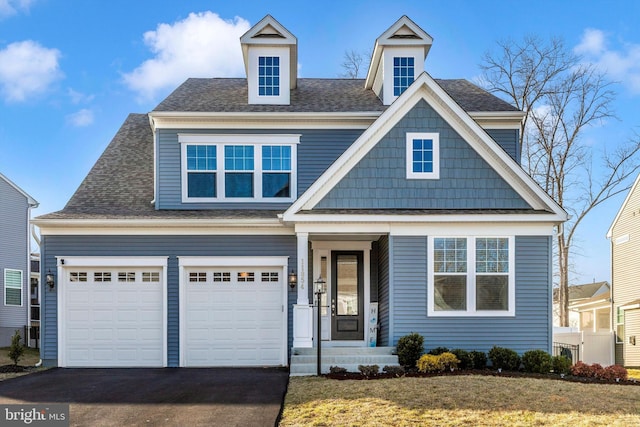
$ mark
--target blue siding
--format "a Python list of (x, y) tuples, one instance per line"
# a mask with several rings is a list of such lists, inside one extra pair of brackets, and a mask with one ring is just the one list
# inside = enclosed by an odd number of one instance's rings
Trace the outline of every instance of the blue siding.
[(516, 317), (427, 317), (427, 238), (423, 236), (391, 236), (390, 241), (390, 253), (394, 273), (389, 284), (393, 302), (392, 325), (392, 345), (396, 344), (399, 338), (412, 332), (418, 332), (424, 336), (426, 349), (442, 346), (470, 350), (487, 351), (494, 345), (510, 348), (520, 353), (533, 349), (541, 349), (550, 352), (552, 336), (551, 319), (551, 238), (547, 236), (515, 236), (515, 267)]
[[(390, 132), (381, 139), (378, 143), (327, 195), (316, 208), (344, 208), (365, 209), (388, 208), (423, 209), (526, 209), (531, 208), (504, 179), (465, 142), (450, 125), (444, 120), (424, 101), (420, 101)], [(406, 179), (406, 132), (438, 132), (440, 139), (440, 180)]]
[(520, 155), (519, 138), (519, 130), (509, 129), (487, 129), (486, 132), (504, 149), (506, 153), (510, 156), (519, 164), (521, 163)]
[[(4, 180), (0, 177), (0, 321), (0, 346), (9, 346), (11, 337), (17, 329), (23, 335), (23, 327), (27, 325), (29, 300), (29, 252), (28, 239), (29, 207), (27, 198)], [(22, 294), (23, 306), (5, 306), (4, 279), (5, 269), (22, 270)]]
[[(56, 271), (56, 256), (168, 256), (167, 284), (168, 300), (168, 327), (167, 334), (168, 348), (167, 363), (171, 368), (179, 365), (179, 337), (178, 256), (289, 256), (289, 270), (296, 270), (296, 238), (292, 236), (43, 236), (42, 271)], [(48, 366), (56, 366), (57, 359), (57, 288), (53, 291), (44, 291), (43, 296), (43, 304), (44, 329), (42, 333), (42, 357)], [(296, 297), (296, 291), (286, 286), (288, 294), (288, 349), (292, 344), (292, 307)]]
[(378, 242), (378, 300), (379, 304), (378, 309), (378, 346), (389, 346), (389, 236), (382, 236)]
[(183, 204), (181, 194), (180, 145), (178, 141), (178, 133), (204, 134), (302, 134), (298, 148), (298, 195), (302, 194), (361, 134), (364, 130), (292, 130), (288, 129), (252, 130), (243, 129), (239, 130), (196, 130), (190, 129), (170, 130), (162, 129), (157, 132), (157, 172), (158, 184), (157, 209), (265, 209), (284, 210), (290, 205), (286, 203), (191, 203)]

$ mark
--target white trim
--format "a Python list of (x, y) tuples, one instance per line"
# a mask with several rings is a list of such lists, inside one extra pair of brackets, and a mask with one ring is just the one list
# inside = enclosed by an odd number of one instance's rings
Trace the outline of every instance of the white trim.
[(64, 331), (64, 326), (66, 323), (66, 302), (64, 298), (64, 294), (66, 282), (65, 269), (72, 267), (156, 267), (162, 269), (162, 309), (163, 313), (162, 328), (162, 350), (163, 358), (162, 367), (167, 367), (168, 345), (167, 340), (168, 318), (168, 303), (167, 280), (168, 257), (157, 256), (153, 257), (132, 257), (124, 256), (120, 257), (114, 256), (109, 257), (91, 256), (82, 257), (74, 256), (56, 256), (57, 262), (56, 292), (57, 294), (57, 313), (58, 367), (67, 367), (67, 356), (65, 350), (66, 338)]
[[(8, 268), (4, 268), (3, 281), (3, 289), (4, 307), (24, 307), (24, 297), (25, 289), (24, 291), (25, 276), (24, 271), (19, 269)], [(20, 289), (20, 305), (12, 304), (7, 304), (7, 289)], [(20, 273), (20, 283), (19, 288), (13, 287), (7, 287), (7, 272), (16, 272)]]
[[(400, 47), (392, 46), (387, 46), (382, 53), (383, 58), (382, 67), (383, 65), (382, 76), (383, 80), (382, 85), (382, 99), (384, 105), (389, 105), (397, 99), (400, 95), (395, 95), (394, 74), (394, 58), (414, 58), (414, 82), (418, 76), (424, 72), (424, 56), (422, 46), (404, 46)], [(409, 86), (413, 83), (412, 81)]]
[(450, 124), (453, 128), (504, 180), (508, 182), (523, 199), (536, 210), (550, 210), (554, 223), (566, 221), (567, 214), (492, 138), (425, 72), (384, 112), (374, 124), (370, 127), (327, 169), (283, 215), (286, 222), (297, 218), (293, 216), (299, 211), (313, 209), (377, 143), (389, 131), (415, 106), (418, 101), (425, 100), (445, 120)]
[[(248, 90), (248, 103), (262, 105), (290, 105), (291, 74), (290, 55), (290, 48), (287, 46), (253, 46), (248, 52), (247, 84)], [(260, 57), (279, 57), (279, 95), (259, 95), (259, 79), (258, 62)]]
[(365, 222), (357, 223), (296, 223), (295, 228), (296, 233), (307, 233), (319, 235), (339, 235), (364, 236), (374, 234), (387, 234), (397, 236), (411, 236), (422, 235), (447, 236), (454, 232), (469, 235), (496, 236), (509, 235), (544, 236), (555, 236), (553, 224), (549, 223), (544, 224), (526, 223), (519, 224), (500, 222), (492, 222), (484, 223), (471, 221), (464, 223), (448, 223), (444, 222), (428, 224), (420, 223), (369, 223)]
[(185, 289), (186, 283), (185, 268), (198, 267), (279, 267), (282, 279), (282, 329), (283, 333), (282, 340), (282, 347), (281, 351), (282, 355), (281, 366), (287, 366), (288, 322), (288, 285), (287, 281), (288, 275), (288, 265), (289, 257), (285, 256), (269, 256), (261, 257), (243, 256), (239, 257), (229, 256), (215, 256), (211, 257), (203, 256), (178, 256), (179, 278), (179, 322), (180, 328), (179, 348), (179, 366), (182, 367), (186, 366), (186, 304)]
[[(624, 305), (619, 306), (619, 308), (623, 311), (638, 309), (640, 309), (640, 302), (636, 302), (636, 303)], [(619, 324), (625, 324), (623, 323), (616, 323)]]
[(39, 202), (38, 202), (32, 197), (13, 182), (11, 180), (1, 173), (0, 174), (0, 179), (4, 180), (7, 184), (13, 188), (19, 193), (27, 199), (27, 202), (30, 207), (36, 208), (39, 206)]
[[(515, 279), (515, 240), (514, 236), (489, 236), (479, 235), (475, 236), (461, 235), (449, 235), (443, 236), (428, 236), (427, 283), (427, 313), (428, 317), (515, 317), (516, 313), (515, 306), (515, 294), (516, 290)], [(467, 244), (467, 272), (464, 274), (467, 278), (466, 297), (467, 311), (436, 311), (434, 304), (434, 237), (466, 238)], [(499, 237), (508, 239), (509, 249), (508, 295), (508, 310), (502, 311), (476, 310), (476, 278), (478, 274), (475, 270), (475, 247), (476, 239), (486, 237)]]
[[(406, 179), (439, 179), (440, 164), (439, 135), (438, 133), (430, 132), (406, 132)], [(423, 139), (432, 140), (433, 146), (432, 150), (433, 162), (433, 168), (432, 172), (417, 172), (413, 171), (413, 141), (416, 139)]]
[[(180, 144), (181, 163), (181, 195), (182, 203), (225, 203), (229, 202), (236, 203), (291, 203), (297, 194), (297, 146), (300, 141), (300, 134), (278, 135), (229, 135), (213, 134), (209, 135), (193, 134), (178, 134), (178, 140)], [(204, 171), (191, 171), (187, 169), (187, 147), (195, 145), (210, 145), (216, 147), (216, 169)], [(251, 146), (254, 150), (254, 166), (253, 170), (239, 171), (227, 170), (225, 166), (225, 147), (234, 145)], [(262, 146), (290, 147), (290, 171), (264, 171), (262, 167)], [(226, 174), (234, 172), (252, 173), (253, 177), (253, 197), (225, 197), (225, 186)], [(188, 197), (188, 173), (215, 173), (216, 191), (216, 197)], [(264, 173), (281, 173), (289, 175), (290, 197), (262, 197), (262, 181)]]
[(630, 236), (627, 232), (627, 234), (617, 237), (614, 242), (616, 246), (617, 245), (618, 245), (626, 243), (630, 241)]

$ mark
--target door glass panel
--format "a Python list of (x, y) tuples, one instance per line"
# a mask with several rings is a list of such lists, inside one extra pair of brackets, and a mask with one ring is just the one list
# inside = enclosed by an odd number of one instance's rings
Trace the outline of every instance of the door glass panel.
[(341, 254), (337, 256), (336, 264), (337, 274), (337, 293), (336, 297), (337, 305), (337, 315), (358, 315), (358, 259), (357, 255), (345, 254)]
[[(320, 276), (326, 281), (328, 280), (327, 263), (327, 256), (322, 256), (320, 260)], [(326, 316), (328, 311), (327, 296), (326, 292), (321, 295), (321, 315)]]

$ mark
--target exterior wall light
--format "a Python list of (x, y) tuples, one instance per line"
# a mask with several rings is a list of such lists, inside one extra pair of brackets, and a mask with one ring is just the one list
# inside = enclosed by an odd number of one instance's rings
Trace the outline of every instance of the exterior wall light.
[(51, 270), (49, 269), (45, 277), (46, 279), (46, 283), (49, 288), (50, 292), (51, 291), (54, 289), (55, 285), (55, 277)]
[(297, 283), (297, 275), (292, 269), (288, 276), (288, 282), (291, 289), (293, 289), (296, 287)]

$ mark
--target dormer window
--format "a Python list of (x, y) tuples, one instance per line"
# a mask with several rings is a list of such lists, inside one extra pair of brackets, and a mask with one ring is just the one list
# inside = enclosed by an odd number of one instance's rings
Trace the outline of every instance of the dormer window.
[(258, 84), (259, 96), (280, 96), (280, 58), (277, 56), (260, 56), (258, 60)]
[(393, 86), (394, 96), (399, 96), (413, 83), (415, 71), (414, 65), (415, 57), (393, 57)]
[(186, 203), (245, 202), (257, 201), (262, 202), (292, 202), (296, 195), (296, 180), (297, 146), (301, 135), (279, 135), (179, 135), (182, 155), (182, 201)]

